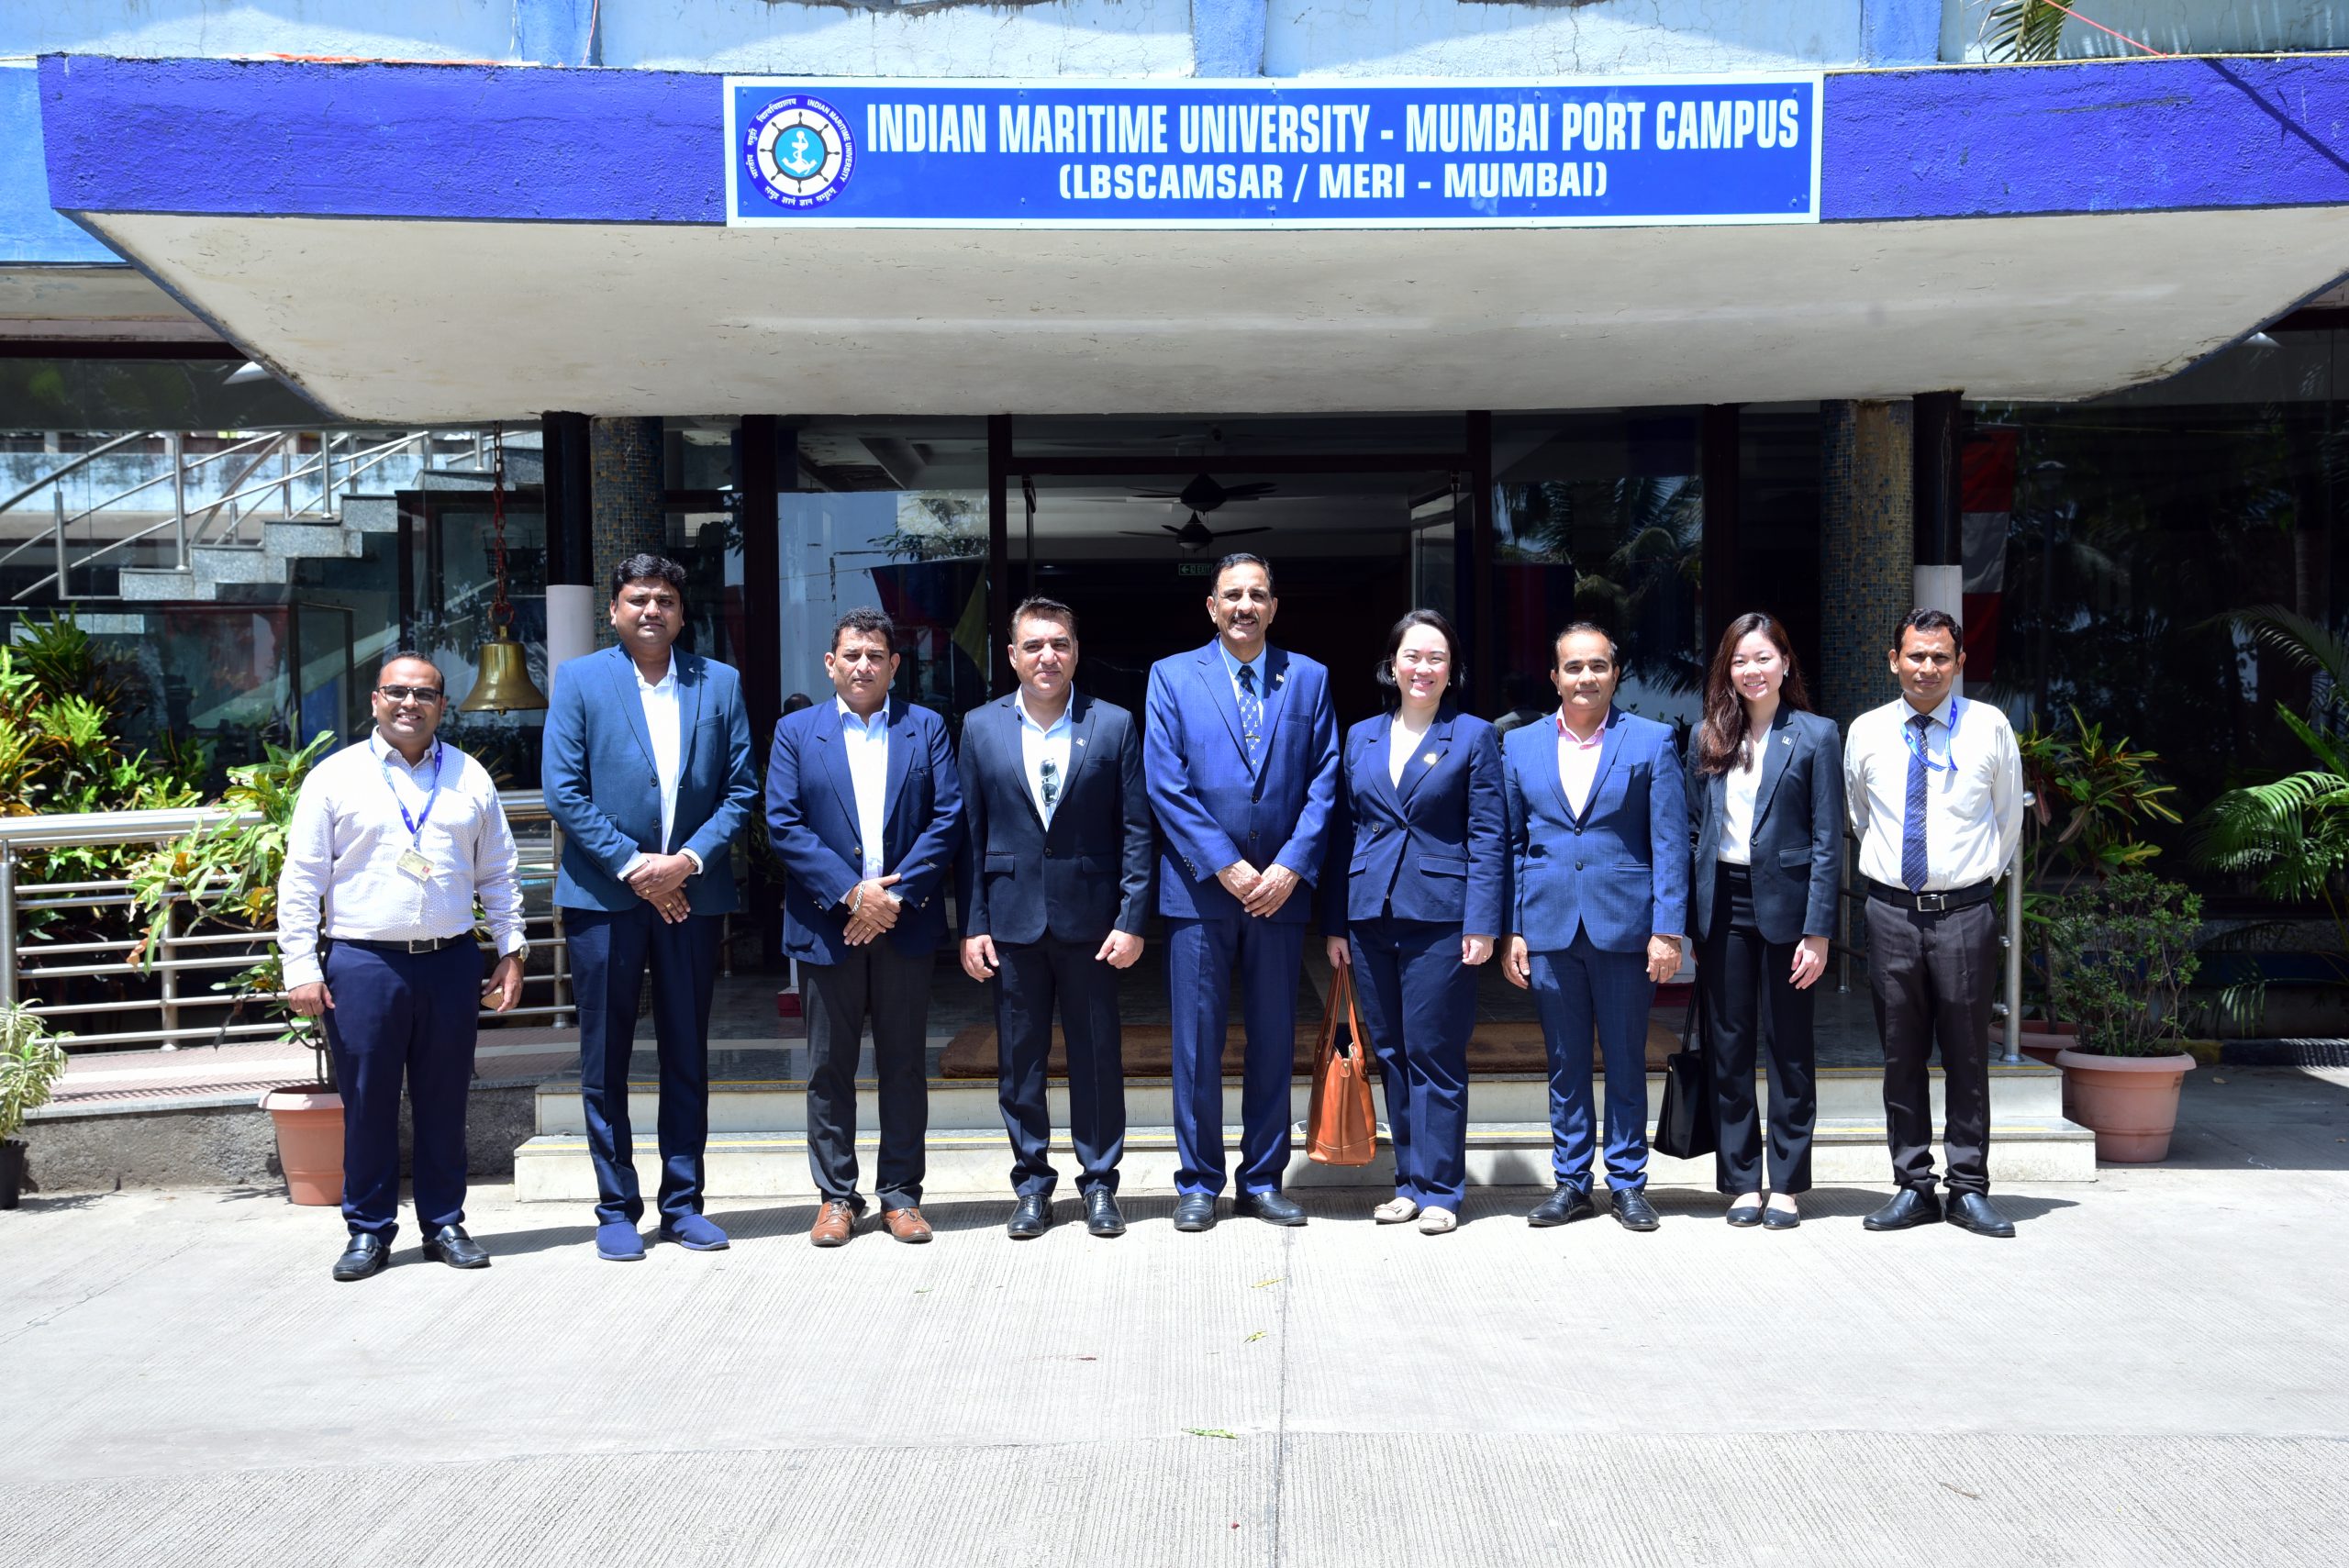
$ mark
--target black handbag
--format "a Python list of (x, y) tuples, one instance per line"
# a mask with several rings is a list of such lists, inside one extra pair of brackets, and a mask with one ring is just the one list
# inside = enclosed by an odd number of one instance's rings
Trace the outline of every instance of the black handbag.
[(1708, 1062), (1703, 1050), (1692, 1047), (1692, 1038), (1705, 1026), (1704, 985), (1698, 984), (1685, 1018), (1679, 1051), (1668, 1057), (1664, 1066), (1664, 1084), (1653, 1147), (1658, 1152), (1674, 1158), (1692, 1159), (1717, 1151), (1718, 1129)]

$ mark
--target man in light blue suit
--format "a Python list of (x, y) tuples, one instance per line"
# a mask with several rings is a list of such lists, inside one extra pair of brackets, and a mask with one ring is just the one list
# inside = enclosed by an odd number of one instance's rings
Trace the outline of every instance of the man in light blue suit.
[(1174, 1228), (1197, 1232), (1216, 1223), (1216, 1197), (1227, 1181), (1220, 1075), (1234, 965), (1240, 970), (1244, 1035), (1241, 1145), (1234, 1211), (1286, 1226), (1305, 1224), (1305, 1212), (1279, 1191), (1289, 1158), (1290, 1088), (1302, 947), (1313, 916), (1313, 896), (1291, 896), (1319, 881), (1338, 788), (1338, 733), (1323, 666), (1265, 642), (1277, 608), (1269, 565), (1256, 556), (1234, 553), (1218, 563), (1206, 606), (1218, 636), (1204, 648), (1156, 662), (1149, 676), (1144, 748), (1146, 787), (1160, 826), (1159, 911), (1167, 919), (1178, 1199)]
[(1670, 727), (1613, 708), (1620, 674), (1617, 648), (1604, 629), (1578, 621), (1555, 640), (1552, 678), (1562, 706), (1550, 721), (1514, 728), (1504, 740), (1504, 771), (1514, 898), (1504, 971), (1513, 984), (1532, 990), (1548, 1054), (1555, 1191), (1528, 1216), (1535, 1227), (1563, 1224), (1596, 1212), (1591, 1192), (1597, 1142), (1593, 1102), (1593, 1036), (1605, 1061), (1606, 1158), (1613, 1216), (1630, 1230), (1653, 1230), (1659, 1219), (1644, 1194), (1647, 1117), (1645, 1041), (1655, 984), (1675, 973), (1681, 961), (1689, 875), (1689, 824), (1682, 772)]
[(696, 1251), (723, 1250), (727, 1237), (701, 1215), (707, 1124), (707, 1032), (721, 916), (740, 910), (729, 851), (757, 797), (747, 714), (736, 671), (673, 646), (683, 626), (686, 573), (674, 561), (640, 553), (615, 567), (609, 616), (620, 645), (567, 662), (557, 670), (543, 742), (544, 802), (564, 838), (554, 896), (563, 919), (581, 1030), (583, 1099), (598, 1188), (596, 1251), (607, 1261), (640, 1260), (642, 1212), (629, 1112), (629, 1074), (640, 995), (650, 966), (659, 1065), (660, 1238)]

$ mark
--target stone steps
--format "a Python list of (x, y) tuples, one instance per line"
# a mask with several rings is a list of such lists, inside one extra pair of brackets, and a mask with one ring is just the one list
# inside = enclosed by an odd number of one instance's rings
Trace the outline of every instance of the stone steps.
[[(712, 1084), (707, 1178), (711, 1196), (812, 1197), (806, 1154), (804, 1084), (719, 1083)], [(1992, 1066), (1993, 1182), (2065, 1182), (2095, 1180), (2094, 1137), (2061, 1116), (2061, 1074), (2035, 1063)], [(992, 1081), (931, 1080), (926, 1193), (941, 1198), (999, 1196), (1008, 1190), (1008, 1152)], [(1469, 1181), (1475, 1185), (1545, 1185), (1550, 1180), (1546, 1081), (1537, 1074), (1477, 1078), (1470, 1089)], [(1819, 1074), (1820, 1117), (1814, 1137), (1813, 1178), (1820, 1184), (1888, 1184), (1879, 1072), (1829, 1068)], [(516, 1151), (516, 1190), (523, 1200), (593, 1203), (596, 1194), (575, 1081), (542, 1084), (537, 1098), (538, 1134)], [(1163, 1078), (1130, 1078), (1126, 1086), (1129, 1126), (1121, 1184), (1130, 1191), (1172, 1187), (1175, 1167), (1170, 1081)], [(1370, 1167), (1333, 1168), (1313, 1164), (1298, 1147), (1286, 1178), (1300, 1184), (1353, 1186), (1391, 1184), (1392, 1168), (1382, 1125), (1382, 1152)], [(657, 1092), (645, 1085), (629, 1096), (640, 1176), (648, 1194), (658, 1189)], [(1663, 1185), (1711, 1187), (1712, 1160), (1677, 1161), (1653, 1158), (1651, 1179)], [(858, 1095), (861, 1162), (869, 1178), (877, 1149), (875, 1085), (863, 1081)], [(1068, 1170), (1066, 1084), (1050, 1087), (1056, 1161)], [(1301, 1123), (1309, 1105), (1310, 1084), (1297, 1079), (1292, 1088), (1292, 1118)], [(1225, 1084), (1227, 1139), (1240, 1124), (1240, 1088)], [(1942, 1103), (1939, 1073), (1932, 1082), (1936, 1118)], [(1653, 1077), (1648, 1087), (1652, 1110), (1661, 1092)]]

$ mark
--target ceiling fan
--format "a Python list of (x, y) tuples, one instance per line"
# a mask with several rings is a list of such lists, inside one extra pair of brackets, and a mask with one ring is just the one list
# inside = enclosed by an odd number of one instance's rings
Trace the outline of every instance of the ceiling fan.
[[(1180, 551), (1187, 555), (1200, 554), (1216, 539), (1271, 531), (1269, 525), (1219, 530), (1208, 528), (1197, 512), (1194, 510), (1184, 526), (1161, 525), (1162, 531), (1173, 537)], [(1141, 530), (1121, 530), (1125, 537), (1157, 538), (1157, 534)]]

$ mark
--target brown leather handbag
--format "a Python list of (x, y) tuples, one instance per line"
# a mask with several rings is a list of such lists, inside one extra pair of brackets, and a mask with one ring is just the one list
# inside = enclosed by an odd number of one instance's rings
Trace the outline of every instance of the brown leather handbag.
[(1355, 1010), (1351, 966), (1335, 966), (1316, 1060), (1308, 1123), (1308, 1154), (1312, 1161), (1328, 1165), (1360, 1166), (1372, 1162), (1376, 1151), (1376, 1122), (1370, 1075), (1369, 1050)]

